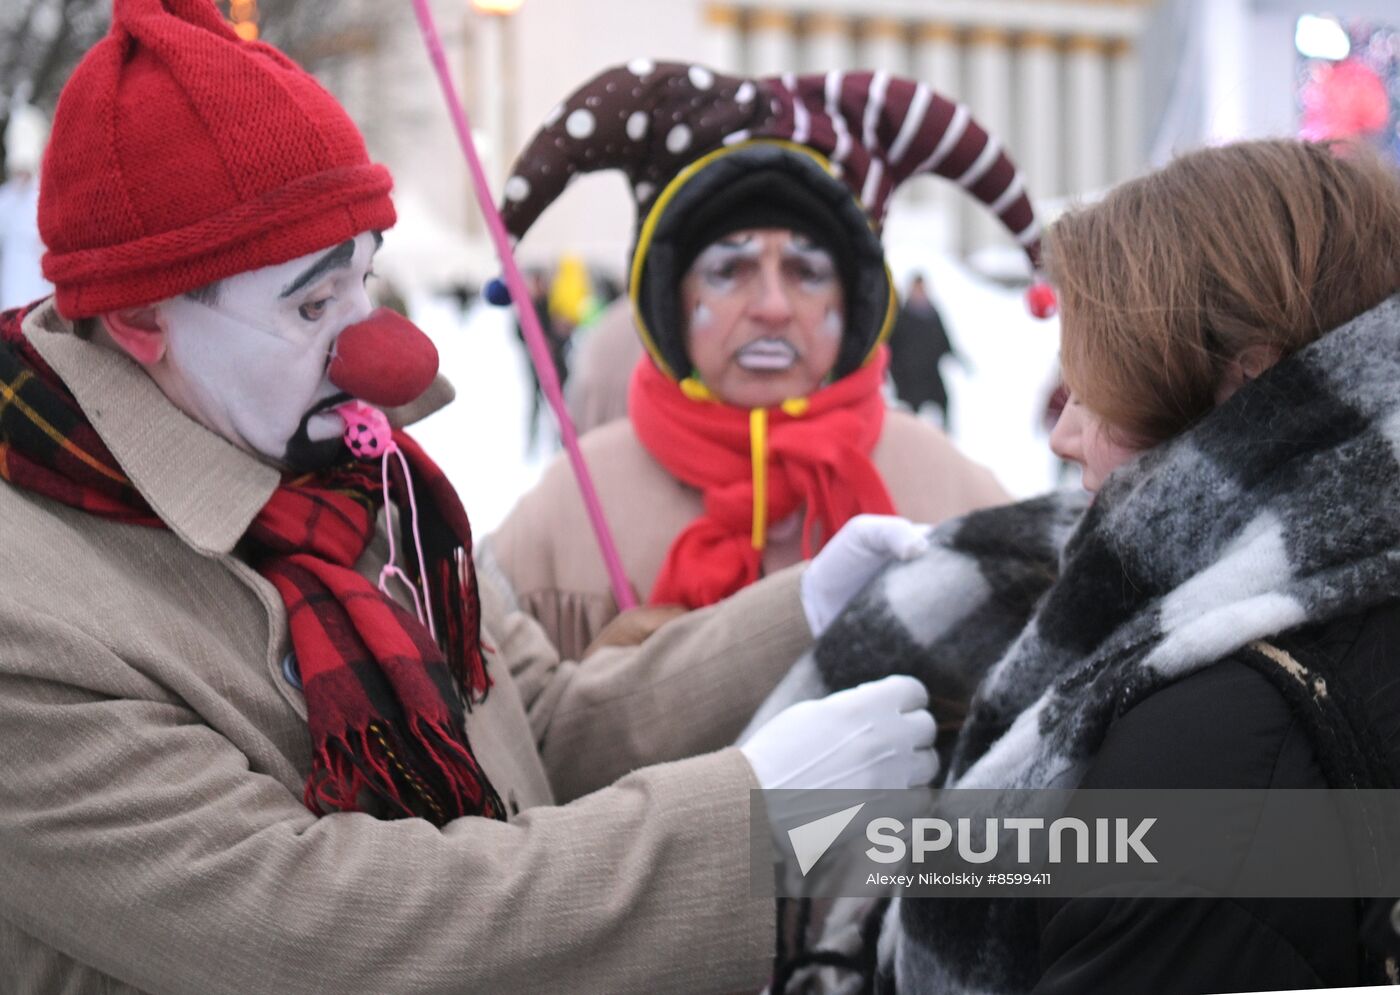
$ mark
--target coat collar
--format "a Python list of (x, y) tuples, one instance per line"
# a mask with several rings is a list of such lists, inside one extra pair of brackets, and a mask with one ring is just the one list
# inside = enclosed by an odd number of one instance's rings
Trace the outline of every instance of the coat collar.
[(67, 387), (116, 460), (157, 516), (181, 539), (202, 554), (214, 556), (228, 554), (281, 483), (281, 472), (214, 434), (174, 407), (145, 372), (125, 355), (75, 335), (72, 325), (59, 315), (51, 298), (32, 310), (23, 321), (24, 334)]

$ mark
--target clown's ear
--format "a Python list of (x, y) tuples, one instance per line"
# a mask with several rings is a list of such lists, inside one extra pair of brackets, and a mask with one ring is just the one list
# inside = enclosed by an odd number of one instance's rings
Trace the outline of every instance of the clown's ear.
[(167, 344), (166, 333), (160, 322), (156, 304), (104, 313), (100, 318), (109, 335), (119, 348), (141, 365), (150, 366), (159, 362), (164, 356)]

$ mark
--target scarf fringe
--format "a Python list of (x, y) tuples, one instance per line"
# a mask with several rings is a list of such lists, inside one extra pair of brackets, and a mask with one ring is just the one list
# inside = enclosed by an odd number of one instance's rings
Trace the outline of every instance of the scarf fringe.
[(468, 553), (459, 547), (437, 564), (433, 604), (430, 608), (442, 634), (441, 644), (448, 666), (463, 688), (465, 704), (469, 711), (473, 704), (484, 700), (492, 684), (481, 647), (479, 599), (473, 571), (470, 583), (463, 584), (464, 563)]
[(437, 723), (417, 718), (410, 722), (407, 732), (390, 723), (376, 720), (363, 729), (328, 738), (316, 748), (304, 793), (304, 804), (317, 815), (339, 812), (364, 812), (367, 792), (382, 801), (390, 810), (389, 817), (421, 817), (438, 826), (468, 814), (503, 819), (505, 812), (500, 799), (469, 749)]

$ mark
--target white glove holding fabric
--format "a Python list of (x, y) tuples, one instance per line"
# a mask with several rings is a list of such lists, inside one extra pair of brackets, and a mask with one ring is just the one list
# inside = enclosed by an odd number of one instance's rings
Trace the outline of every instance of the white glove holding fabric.
[(928, 551), (931, 526), (913, 523), (903, 517), (867, 514), (861, 514), (850, 519), (815, 556), (801, 578), (800, 599), (813, 636), (819, 636), (855, 595), (891, 560), (907, 561)]
[(763, 789), (901, 789), (929, 784), (938, 772), (939, 762), (933, 747), (937, 724), (928, 709), (928, 694), (921, 681), (906, 675), (894, 675), (820, 698), (795, 704), (779, 713), (739, 747)]

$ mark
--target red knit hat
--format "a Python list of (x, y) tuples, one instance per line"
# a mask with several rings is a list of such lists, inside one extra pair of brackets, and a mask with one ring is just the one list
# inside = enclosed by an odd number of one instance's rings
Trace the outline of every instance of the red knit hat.
[(43, 272), (55, 286), (59, 312), (72, 319), (155, 302), (243, 272), (292, 260), (367, 231), (388, 228), (395, 221), (388, 170), (370, 162), (360, 133), (343, 109), (311, 76), (269, 45), (241, 40), (209, 0), (115, 0), (111, 32), (85, 55), (60, 96), (40, 181), (39, 228), (46, 247)]

